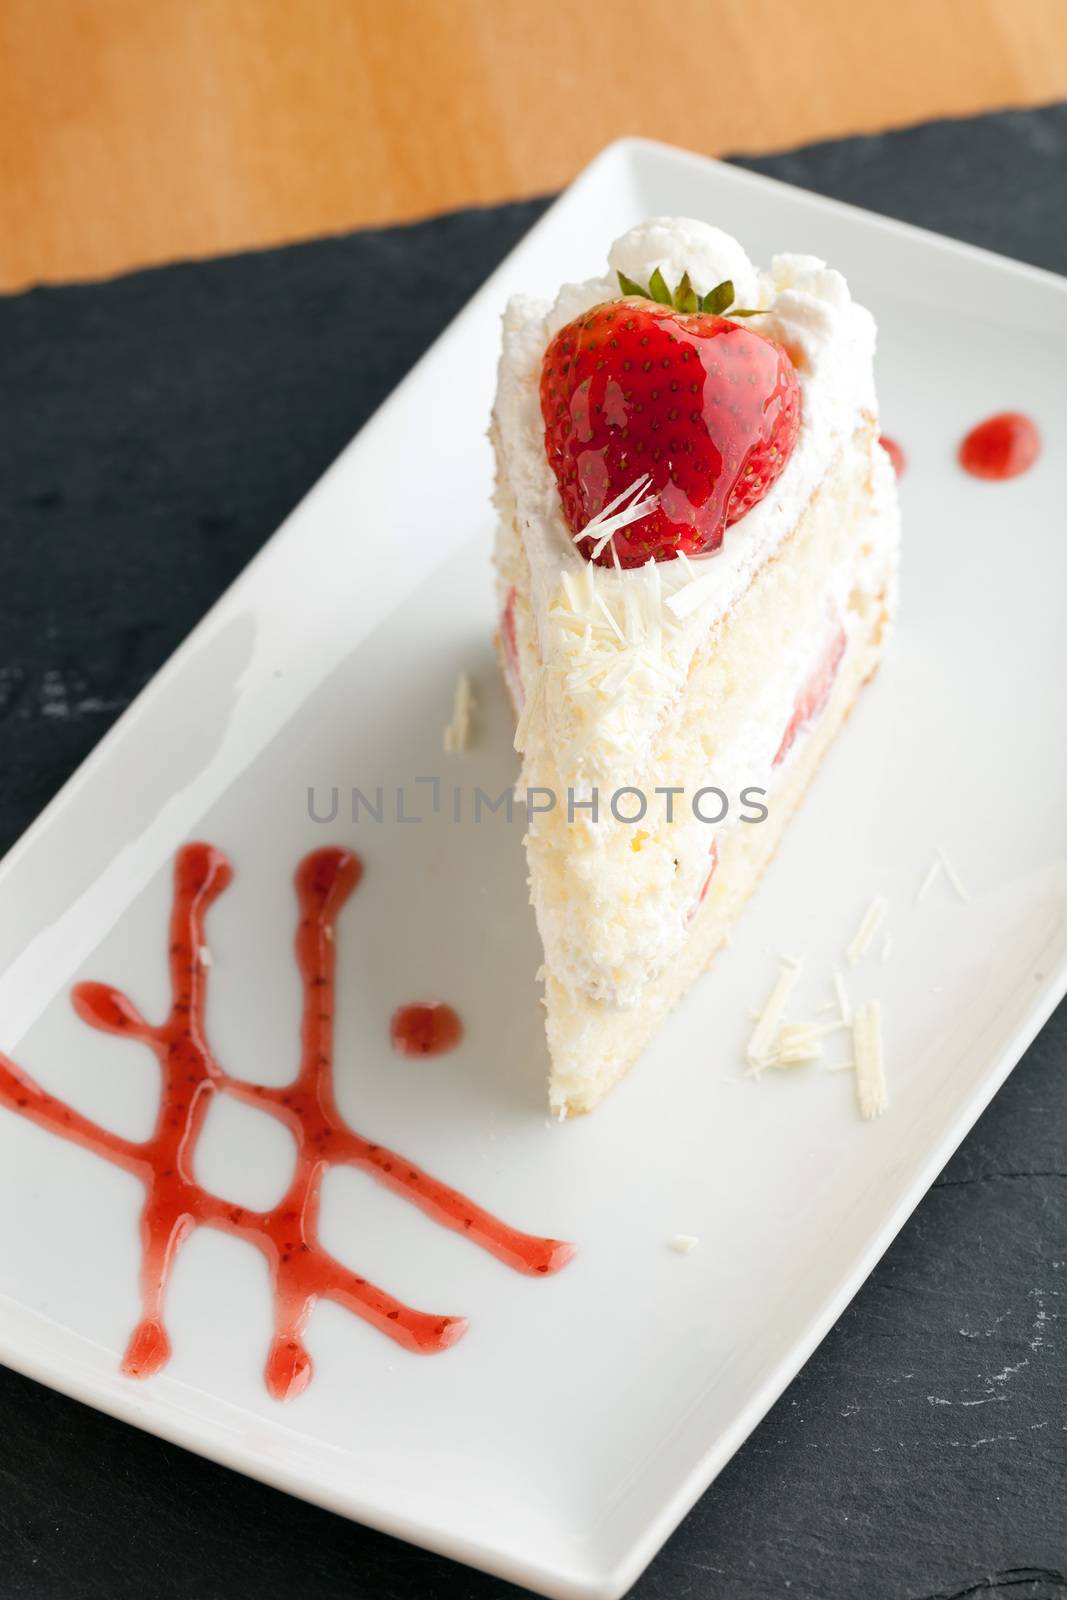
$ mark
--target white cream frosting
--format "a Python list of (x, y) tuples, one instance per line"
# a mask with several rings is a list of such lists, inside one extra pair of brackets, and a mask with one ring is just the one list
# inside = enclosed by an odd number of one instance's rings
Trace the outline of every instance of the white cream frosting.
[[(709, 845), (720, 829), (692, 819), (687, 798), (703, 782), (718, 785), (732, 802), (724, 833), (736, 822), (740, 790), (755, 785), (774, 793), (780, 771), (774, 759), (798, 696), (833, 626), (844, 621), (850, 638), (861, 626), (849, 596), (879, 592), (896, 535), (895, 495), (889, 463), (876, 451), (872, 469), (851, 443), (860, 425), (877, 419), (872, 364), (876, 329), (869, 313), (853, 302), (842, 276), (811, 256), (777, 256), (766, 272), (756, 272), (736, 240), (699, 221), (655, 219), (630, 231), (611, 248), (609, 276), (563, 287), (553, 304), (518, 296), (507, 306), (495, 412), (505, 533), (514, 519), (527, 559), (539, 669), (524, 661), (526, 705), (515, 742), (530, 740), (526, 783), (550, 779), (585, 796), (596, 785), (602, 810), (598, 826), (579, 812), (576, 832), (531, 817), (529, 844), (537, 913), (550, 969), (576, 991), (621, 1008), (638, 1004), (644, 987), (680, 947), (709, 864)], [(544, 351), (557, 330), (589, 308), (619, 295), (615, 269), (645, 285), (657, 267), (673, 290), (685, 271), (699, 294), (732, 278), (739, 304), (766, 306), (768, 315), (748, 324), (783, 343), (795, 363), (802, 394), (799, 438), (783, 473), (762, 501), (732, 527), (715, 555), (622, 570), (592, 565), (578, 552), (564, 519), (546, 454), (538, 388)], [(842, 451), (853, 477), (867, 473), (865, 555), (857, 566), (856, 551), (813, 582), (784, 562), (773, 582), (774, 595), (805, 624), (772, 641), (758, 621), (745, 622), (717, 688), (700, 674), (701, 694), (716, 700), (687, 702), (689, 722), (672, 722), (696, 653), (747, 592), (754, 576), (791, 532)], [(631, 784), (650, 790), (666, 781), (687, 785), (678, 826), (651, 830), (639, 852), (630, 848), (635, 832), (604, 817), (612, 790)], [(726, 689), (739, 670), (750, 680), (731, 720)], [(578, 897), (564, 887), (567, 879), (585, 883)]]
[[(845, 279), (815, 256), (776, 255), (767, 271), (758, 273), (736, 240), (701, 220), (657, 218), (639, 225), (617, 240), (609, 252), (610, 276), (562, 287), (554, 303), (516, 296), (505, 311), (495, 415), (503, 459), (528, 560), (543, 671), (541, 683), (526, 688), (540, 697), (547, 734), (563, 783), (611, 785), (639, 782), (654, 734), (685, 684), (693, 652), (749, 586), (753, 576), (792, 529), (835, 456), (856, 430), (861, 414), (876, 415), (872, 365), (876, 329), (870, 313), (852, 301)], [(673, 291), (685, 271), (699, 294), (730, 277), (740, 304), (766, 306), (767, 315), (748, 324), (784, 344), (796, 367), (802, 395), (800, 432), (788, 464), (762, 501), (726, 531), (723, 546), (711, 555), (623, 570), (592, 566), (578, 551), (562, 514), (557, 487), (545, 450), (538, 388), (544, 351), (559, 328), (599, 302), (618, 297), (617, 269), (644, 285), (657, 267)]]

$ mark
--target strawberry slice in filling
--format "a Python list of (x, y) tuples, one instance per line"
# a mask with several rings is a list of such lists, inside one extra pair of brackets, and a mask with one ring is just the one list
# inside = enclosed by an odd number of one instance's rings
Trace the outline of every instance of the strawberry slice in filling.
[(826, 706), (846, 647), (847, 637), (842, 623), (835, 616), (832, 630), (823, 651), (797, 697), (792, 714), (772, 763), (775, 767), (782, 763), (799, 734), (817, 719)]
[(504, 650), (508, 686), (517, 712), (521, 712), (525, 698), (519, 661), (515, 612), (517, 589), (513, 586), (509, 589), (501, 619), (501, 634)]
[(713, 840), (710, 849), (710, 863), (708, 871), (700, 891), (688, 914), (690, 922), (696, 914), (700, 906), (704, 902), (718, 866), (718, 856), (717, 841)]

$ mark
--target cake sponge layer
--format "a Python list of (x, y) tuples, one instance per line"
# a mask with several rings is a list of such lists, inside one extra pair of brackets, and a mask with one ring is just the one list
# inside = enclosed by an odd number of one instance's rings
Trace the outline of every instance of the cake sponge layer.
[[(547, 1029), (552, 1064), (550, 1094), (556, 1111), (588, 1110), (635, 1059), (658, 1024), (718, 948), (771, 855), (825, 748), (876, 664), (895, 598), (899, 523), (888, 463), (876, 441), (873, 418), (867, 418), (833, 462), (795, 527), (696, 651), (684, 689), (665, 707), (662, 722), (629, 781), (650, 799), (657, 787), (675, 786), (685, 791), (669, 820), (661, 804), (636, 826), (612, 818), (604, 795), (595, 823), (587, 810), (567, 815), (567, 780), (536, 707), (526, 706), (524, 784), (556, 793), (553, 811), (532, 815), (526, 837), (532, 898), (545, 950)], [(505, 614), (500, 636), (512, 695), (521, 700), (540, 672), (539, 640), (530, 606), (523, 545), (508, 509), (506, 484), (502, 486), (497, 557)], [(713, 783), (732, 801), (732, 812), (716, 827), (695, 816), (687, 797)], [(745, 790), (765, 792), (768, 816), (757, 824), (741, 822), (736, 801)]]
[(558, 971), (546, 966), (546, 1029), (551, 1061), (549, 1096), (552, 1111), (563, 1117), (590, 1111), (636, 1060), (660, 1024), (726, 942), (738, 916), (776, 850), (789, 821), (805, 793), (828, 746), (847, 717), (862, 686), (876, 670), (889, 618), (895, 569), (885, 571), (883, 587), (868, 606), (817, 723), (775, 789), (766, 820), (758, 825), (734, 827), (721, 843), (716, 869), (705, 897), (695, 913), (684, 944), (670, 965), (644, 987), (639, 1007), (625, 1011), (576, 992)]

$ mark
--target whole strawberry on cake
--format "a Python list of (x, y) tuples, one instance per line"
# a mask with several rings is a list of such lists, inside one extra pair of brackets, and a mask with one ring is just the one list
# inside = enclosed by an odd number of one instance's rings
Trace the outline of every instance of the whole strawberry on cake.
[(526, 841), (532, 901), (543, 943), (550, 1103), (560, 1116), (591, 1109), (636, 1059), (656, 1027), (721, 946), (861, 686), (876, 670), (895, 602), (900, 529), (893, 470), (881, 445), (873, 378), (874, 318), (852, 300), (843, 277), (812, 256), (777, 256), (759, 273), (733, 238), (702, 221), (660, 218), (635, 227), (610, 248), (607, 277), (562, 288), (553, 305), (518, 296), (507, 307), (492, 432), (497, 459), (499, 642), (531, 804)]

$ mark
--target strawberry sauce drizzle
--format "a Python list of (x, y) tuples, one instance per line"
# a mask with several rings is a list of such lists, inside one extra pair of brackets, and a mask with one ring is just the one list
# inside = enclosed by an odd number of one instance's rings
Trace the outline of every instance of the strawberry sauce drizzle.
[[(312, 1363), (300, 1337), (318, 1298), (332, 1299), (412, 1352), (434, 1353), (454, 1344), (466, 1331), (466, 1319), (414, 1310), (333, 1259), (317, 1240), (321, 1180), (331, 1165), (358, 1166), (444, 1227), (459, 1232), (518, 1272), (543, 1276), (561, 1269), (573, 1254), (573, 1245), (516, 1231), (387, 1147), (370, 1141), (347, 1126), (335, 1102), (333, 1086), (334, 926), (338, 912), (361, 879), (360, 859), (341, 849), (323, 848), (302, 860), (295, 877), (299, 908), (296, 954), (304, 995), (300, 1068), (290, 1085), (274, 1088), (234, 1078), (218, 1064), (207, 1041), (204, 1023), (206, 972), (203, 956), (205, 912), (233, 878), (229, 862), (211, 845), (194, 842), (177, 854), (169, 943), (172, 995), (170, 1013), (159, 1026), (150, 1025), (123, 993), (100, 982), (79, 983), (72, 994), (76, 1013), (92, 1027), (147, 1044), (161, 1065), (162, 1091), (155, 1129), (145, 1142), (132, 1141), (103, 1128), (44, 1091), (6, 1057), (0, 1054), (0, 1104), (130, 1172), (146, 1186), (141, 1222), (143, 1315), (127, 1346), (122, 1370), (131, 1377), (148, 1377), (164, 1367), (172, 1350), (163, 1319), (166, 1288), (180, 1247), (197, 1226), (210, 1226), (243, 1239), (262, 1251), (271, 1277), (275, 1326), (265, 1373), (269, 1393), (279, 1401), (300, 1394), (312, 1376)], [(270, 1211), (253, 1211), (221, 1199), (202, 1188), (193, 1174), (195, 1147), (213, 1098), (223, 1091), (278, 1118), (293, 1134), (297, 1151), (293, 1177), (284, 1198)]]

